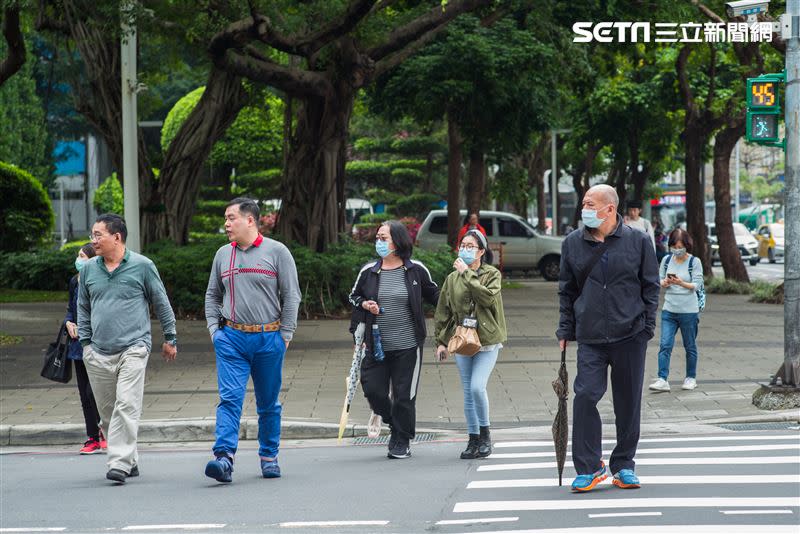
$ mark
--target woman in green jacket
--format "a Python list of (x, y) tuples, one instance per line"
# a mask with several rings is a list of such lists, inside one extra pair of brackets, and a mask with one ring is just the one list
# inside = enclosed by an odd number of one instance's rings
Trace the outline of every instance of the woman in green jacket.
[(481, 342), (481, 349), (474, 356), (454, 355), (460, 373), (464, 394), (464, 410), (468, 428), (469, 440), (467, 447), (461, 454), (462, 459), (486, 458), (493, 451), (490, 436), (489, 405), (486, 387), (500, 350), (507, 338), (501, 291), (501, 272), (491, 265), (492, 255), (485, 237), (478, 230), (469, 230), (462, 239), (459, 249), (459, 256), (454, 263), (455, 271), (448, 275), (441, 290), (435, 316), (435, 334), (438, 345), (436, 353), (438, 362), (447, 358), (447, 345), (456, 328), (470, 312), (472, 305), (478, 322), (477, 332)]

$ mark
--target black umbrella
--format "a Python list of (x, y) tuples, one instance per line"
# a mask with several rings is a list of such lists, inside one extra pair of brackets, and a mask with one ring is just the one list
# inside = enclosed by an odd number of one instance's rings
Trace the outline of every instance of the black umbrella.
[(562, 350), (561, 355), (561, 364), (558, 372), (558, 376), (552, 383), (553, 388), (558, 398), (558, 408), (556, 416), (552, 426), (552, 432), (555, 448), (559, 479), (559, 486), (562, 486), (562, 475), (565, 462), (569, 430), (568, 425), (567, 400), (569, 391), (568, 382), (568, 376), (565, 361), (566, 350)]

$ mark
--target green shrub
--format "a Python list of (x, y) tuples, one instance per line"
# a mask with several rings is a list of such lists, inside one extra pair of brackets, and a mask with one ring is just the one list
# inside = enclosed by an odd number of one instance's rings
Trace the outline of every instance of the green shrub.
[(370, 189), (367, 189), (364, 194), (367, 199), (374, 205), (381, 204), (392, 204), (402, 197), (400, 194), (387, 191), (385, 189), (377, 188)]
[(366, 214), (362, 215), (361, 219), (359, 224), (362, 224), (371, 226), (375, 226), (388, 220), (395, 218), (393, 214), (388, 212), (384, 212), (382, 213), (376, 213)]
[(751, 288), (749, 284), (726, 279), (719, 277), (714, 277), (705, 283), (705, 288), (707, 293), (722, 294), (751, 294)]
[(282, 169), (276, 168), (239, 175), (235, 177), (235, 186), (234, 191), (237, 196), (245, 196), (256, 199), (262, 200), (276, 198), (280, 198), (282, 178)]
[(423, 159), (401, 159), (397, 160), (392, 160), (388, 162), (388, 165), (394, 170), (402, 168), (413, 169), (419, 171), (424, 171), (427, 166), (427, 161)]
[(0, 162), (0, 213), (0, 251), (19, 251), (28, 250), (49, 240), (54, 226), (55, 217), (50, 200), (42, 184), (27, 172), (12, 165)]
[(776, 284), (763, 281), (756, 281), (751, 284), (752, 294), (750, 300), (752, 302), (775, 304), (784, 304), (784, 283)]
[(15, 289), (28, 289), (62, 291), (68, 289), (68, 282), (75, 273), (74, 265), (75, 253), (71, 251), (59, 251), (41, 249), (29, 252), (0, 253), (0, 287)]
[(224, 213), (229, 200), (201, 200), (197, 202), (195, 209), (195, 214), (217, 216), (220, 220), (224, 219)]
[(388, 179), (391, 175), (392, 168), (388, 163), (369, 160), (354, 160), (346, 163), (346, 174), (349, 180), (362, 181), (370, 183), (374, 183)]
[(109, 177), (104, 180), (98, 187), (95, 193), (93, 201), (93, 206), (99, 214), (109, 213), (124, 214), (124, 196), (123, 189), (117, 177), (117, 173), (112, 173)]
[(415, 193), (399, 199), (391, 205), (391, 211), (403, 216), (413, 217), (422, 220), (426, 217), (429, 211), (434, 207), (434, 203), (438, 201), (440, 197), (437, 195), (429, 193)]
[(61, 251), (69, 252), (73, 254), (73, 255), (77, 255), (80, 248), (89, 242), (88, 236), (85, 238), (72, 241), (63, 244), (60, 248)]

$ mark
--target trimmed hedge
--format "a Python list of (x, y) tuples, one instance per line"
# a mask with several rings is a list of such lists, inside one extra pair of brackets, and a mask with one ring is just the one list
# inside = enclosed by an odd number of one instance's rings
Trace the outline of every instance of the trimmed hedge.
[(22, 251), (46, 243), (54, 226), (55, 217), (50, 200), (42, 184), (29, 173), (15, 166), (0, 162), (0, 213), (0, 251)]
[[(303, 296), (299, 315), (305, 318), (343, 316), (349, 312), (348, 296), (357, 275), (363, 265), (376, 257), (373, 243), (359, 244), (349, 241), (332, 246), (324, 255), (296, 245), (290, 247), (296, 262)], [(209, 236), (183, 247), (178, 247), (167, 241), (151, 244), (145, 253), (156, 264), (176, 314), (181, 317), (204, 317), (204, 298), (212, 262), (217, 249), (227, 243), (225, 236)], [(0, 287), (20, 289), (66, 290), (70, 279), (74, 274), (74, 251), (39, 250), (34, 252), (0, 254)], [(452, 269), (453, 255), (446, 250), (436, 252), (415, 250), (414, 258), (421, 261), (428, 267), (435, 282), (440, 285)]]

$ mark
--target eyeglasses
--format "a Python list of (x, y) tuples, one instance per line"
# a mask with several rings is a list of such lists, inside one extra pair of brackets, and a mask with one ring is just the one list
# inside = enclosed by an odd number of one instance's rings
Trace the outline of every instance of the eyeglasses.
[(95, 234), (90, 234), (88, 237), (91, 242), (99, 241), (102, 237), (110, 236), (112, 234), (108, 234), (94, 233)]
[(474, 251), (479, 249), (479, 247), (475, 245), (468, 244), (466, 245), (461, 245), (458, 250)]

